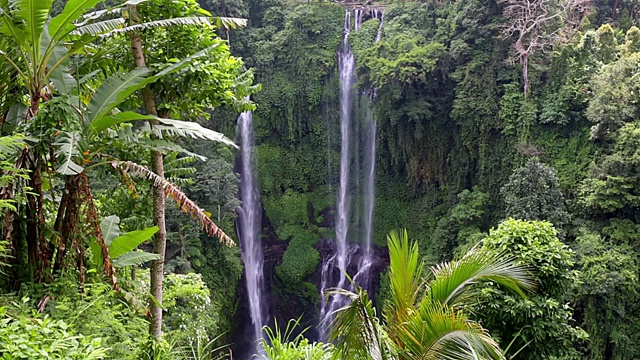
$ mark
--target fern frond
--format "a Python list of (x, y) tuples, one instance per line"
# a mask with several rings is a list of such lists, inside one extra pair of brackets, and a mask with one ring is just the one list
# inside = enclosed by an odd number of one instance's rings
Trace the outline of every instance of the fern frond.
[(115, 169), (120, 169), (132, 176), (144, 179), (149, 180), (156, 186), (162, 188), (167, 196), (175, 201), (181, 210), (190, 215), (199, 221), (202, 229), (210, 236), (215, 236), (223, 243), (228, 246), (235, 246), (235, 242), (215, 224), (197, 204), (187, 197), (185, 193), (175, 185), (167, 180), (162, 178), (147, 168), (143, 166), (130, 161), (124, 161), (120, 162), (116, 161), (111, 163)]

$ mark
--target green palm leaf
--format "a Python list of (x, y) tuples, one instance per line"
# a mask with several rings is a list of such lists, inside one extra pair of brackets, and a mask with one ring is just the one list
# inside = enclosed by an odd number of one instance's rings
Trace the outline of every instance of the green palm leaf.
[(169, 27), (178, 25), (189, 26), (209, 26), (213, 25), (213, 18), (207, 17), (175, 17), (177, 18), (162, 19), (128, 26), (123, 28), (115, 29), (103, 35), (106, 36), (110, 36), (114, 34), (135, 31), (139, 31), (153, 28), (164, 27)]
[(336, 315), (331, 323), (330, 340), (335, 343), (335, 359), (362, 359), (383, 360), (391, 358), (391, 352), (387, 337), (382, 328), (376, 316), (374, 307), (366, 292), (357, 286), (356, 292), (340, 289), (331, 289), (326, 293), (333, 296), (346, 296), (351, 302), (328, 316)]
[(206, 128), (197, 123), (170, 119), (159, 118), (155, 119), (162, 124), (160, 125), (156, 125), (151, 128), (154, 130), (166, 133), (170, 135), (175, 135), (183, 137), (189, 137), (197, 139), (204, 139), (219, 142), (237, 148), (239, 147), (230, 139), (223, 134)]
[(404, 230), (400, 233), (391, 230), (387, 238), (390, 261), (390, 280), (392, 299), (390, 306), (385, 306), (385, 319), (391, 324), (398, 322), (402, 322), (408, 315), (409, 310), (414, 306), (419, 295), (423, 289), (424, 267), (419, 257), (418, 244), (415, 242), (409, 246), (408, 231)]
[(88, 34), (92, 36), (102, 35), (111, 31), (115, 29), (119, 29), (124, 28), (126, 23), (125, 19), (121, 18), (117, 18), (115, 19), (110, 19), (97, 22), (80, 26), (71, 32), (74, 35), (81, 35)]
[(423, 298), (417, 312), (413, 313), (407, 321), (395, 327), (395, 332), (402, 345), (402, 354), (410, 359), (433, 360), (448, 359), (452, 360), (483, 359), (501, 359), (502, 355), (498, 345), (480, 325), (467, 319), (464, 314), (440, 303), (427, 298)]
[(473, 286), (482, 282), (494, 282), (519, 295), (525, 296), (524, 290), (533, 291), (535, 287), (535, 280), (526, 267), (515, 263), (512, 259), (506, 258), (501, 254), (482, 252), (473, 249), (469, 253), (459, 260), (440, 264), (432, 268), (434, 278), (429, 284), (429, 289), (428, 293), (431, 299), (436, 300), (445, 305), (452, 306), (465, 301), (470, 290)]

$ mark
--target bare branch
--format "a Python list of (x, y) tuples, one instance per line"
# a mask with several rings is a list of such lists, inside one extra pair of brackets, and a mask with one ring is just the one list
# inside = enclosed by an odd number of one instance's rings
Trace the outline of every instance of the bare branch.
[(503, 17), (505, 21), (502, 27), (502, 35), (506, 38), (515, 38), (513, 60), (520, 62), (523, 67), (522, 74), (524, 85), (524, 92), (526, 97), (529, 89), (528, 74), (528, 58), (538, 50), (545, 51), (564, 39), (571, 37), (562, 35), (574, 32), (590, 5), (589, 0), (497, 0), (498, 4), (503, 5)]

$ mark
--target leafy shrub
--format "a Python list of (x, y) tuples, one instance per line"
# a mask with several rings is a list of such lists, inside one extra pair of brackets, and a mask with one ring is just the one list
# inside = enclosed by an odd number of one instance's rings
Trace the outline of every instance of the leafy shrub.
[[(146, 341), (148, 332), (148, 322), (144, 315), (143, 308), (135, 309), (119, 294), (112, 290), (109, 285), (101, 282), (86, 283), (83, 293), (72, 291), (64, 292), (60, 290), (55, 291), (54, 299), (49, 302), (46, 311), (53, 319), (62, 320), (72, 323), (77, 333), (87, 336), (98, 337), (102, 339), (102, 343), (109, 348), (107, 354), (109, 359), (137, 359), (137, 353), (142, 344)], [(75, 290), (75, 286), (69, 281), (59, 281), (56, 287), (61, 288), (65, 286)]]
[[(82, 335), (75, 335), (72, 326), (61, 320), (54, 320), (51, 316), (38, 314), (34, 311), (29, 312), (23, 310), (21, 304), (14, 304), (10, 307), (22, 310), (13, 315), (7, 306), (0, 307), (0, 358), (5, 359), (38, 359), (47, 360), (52, 359), (77, 360), (95, 360), (107, 358), (108, 349), (102, 347), (102, 338), (89, 338)], [(29, 298), (23, 301), (28, 302)]]
[(587, 334), (574, 324), (573, 311), (568, 300), (571, 288), (578, 278), (573, 266), (573, 251), (558, 239), (557, 232), (549, 222), (527, 221), (508, 219), (499, 225), (498, 229), (492, 229), (489, 235), (482, 243), (483, 249), (499, 252), (531, 267), (540, 282), (537, 292), (525, 299), (508, 293), (494, 286), (487, 287), (479, 290), (479, 303), (472, 306), (473, 312), (480, 323), (487, 328), (494, 337), (499, 338), (505, 347), (513, 341), (512, 346), (515, 351), (526, 346), (526, 352), (520, 353), (517, 358), (528, 359), (576, 359), (580, 358), (573, 345), (587, 339)]
[[(266, 333), (269, 340), (263, 339), (262, 344), (265, 351), (266, 359), (277, 360), (327, 360), (331, 359), (332, 353), (332, 347), (330, 344), (316, 343), (310, 343), (308, 339), (304, 338), (303, 334), (306, 329), (296, 336), (295, 338), (291, 339), (292, 334), (299, 322), (300, 321), (291, 319), (288, 324), (286, 329), (282, 332), (276, 321), (274, 329), (266, 328)], [(259, 358), (264, 360), (264, 356)]]
[[(187, 274), (169, 274), (165, 276), (163, 286), (164, 291), (162, 305), (164, 309), (163, 314), (163, 322), (167, 336), (177, 347), (185, 347), (205, 339), (207, 343), (217, 329), (217, 313), (212, 307), (210, 291), (202, 279), (201, 274), (191, 273)], [(149, 271), (139, 271), (140, 287), (136, 289), (140, 297), (149, 292)]]

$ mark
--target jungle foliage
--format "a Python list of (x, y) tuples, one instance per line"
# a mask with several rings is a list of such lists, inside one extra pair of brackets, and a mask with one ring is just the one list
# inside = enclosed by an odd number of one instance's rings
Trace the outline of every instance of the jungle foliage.
[[(155, 358), (211, 358), (227, 352), (216, 347), (231, 342), (235, 331), (243, 267), (238, 249), (225, 246), (202, 230), (203, 221), (221, 237), (234, 234), (238, 187), (233, 147), (200, 140), (220, 139), (231, 145), (238, 111), (254, 110), (257, 167), (264, 210), (263, 239), (271, 251), (268, 279), (275, 316), (283, 324), (296, 317), (303, 326), (316, 323), (323, 241), (334, 238), (335, 196), (340, 164), (339, 92), (336, 52), (341, 43), (345, 8), (333, 1), (261, 0), (164, 0), (128, 1), (0, 0), (0, 345), (4, 358)], [(406, 347), (412, 330), (423, 330), (437, 315), (460, 315), (458, 326), (487, 334), (484, 348), (494, 358), (626, 360), (640, 357), (640, 245), (640, 175), (640, 35), (637, 2), (629, 0), (593, 0), (571, 18), (538, 29), (554, 39), (514, 63), (517, 39), (506, 31), (505, 0), (389, 1), (369, 4), (384, 10), (383, 22), (366, 11), (361, 30), (351, 32), (350, 41), (357, 63), (357, 92), (364, 100), (375, 88), (371, 111), (378, 123), (374, 243), (386, 252), (388, 231), (405, 227), (415, 243), (416, 265), (456, 264), (472, 252), (500, 253), (535, 276), (536, 290), (522, 296), (490, 283), (468, 291), (474, 301), (445, 306), (431, 300), (431, 282), (421, 297), (406, 305), (405, 323), (393, 323), (393, 307), (382, 305), (397, 298), (397, 275), (384, 272), (377, 296), (360, 289), (344, 295), (356, 300), (343, 314), (332, 345), (316, 343), (287, 328), (272, 330), (265, 349), (272, 359), (326, 359), (337, 354), (371, 354), (374, 345), (357, 343), (352, 321), (360, 313), (383, 358), (411, 358), (422, 349)], [(160, 261), (148, 241), (157, 224), (153, 216), (153, 184), (180, 205), (167, 201), (163, 327), (166, 335), (160, 340), (148, 336), (150, 303), (148, 261)], [(144, 46), (147, 69), (136, 69), (130, 41), (136, 32)], [(163, 153), (164, 180), (150, 171), (152, 153)], [(158, 114), (143, 110), (142, 89), (153, 92)], [(357, 101), (355, 123), (364, 121), (367, 101)], [(233, 29), (234, 20), (217, 21), (216, 16), (247, 19), (247, 27)], [(533, 0), (559, 9), (568, 4), (564, 0)], [(356, 232), (362, 219), (350, 219)]]

